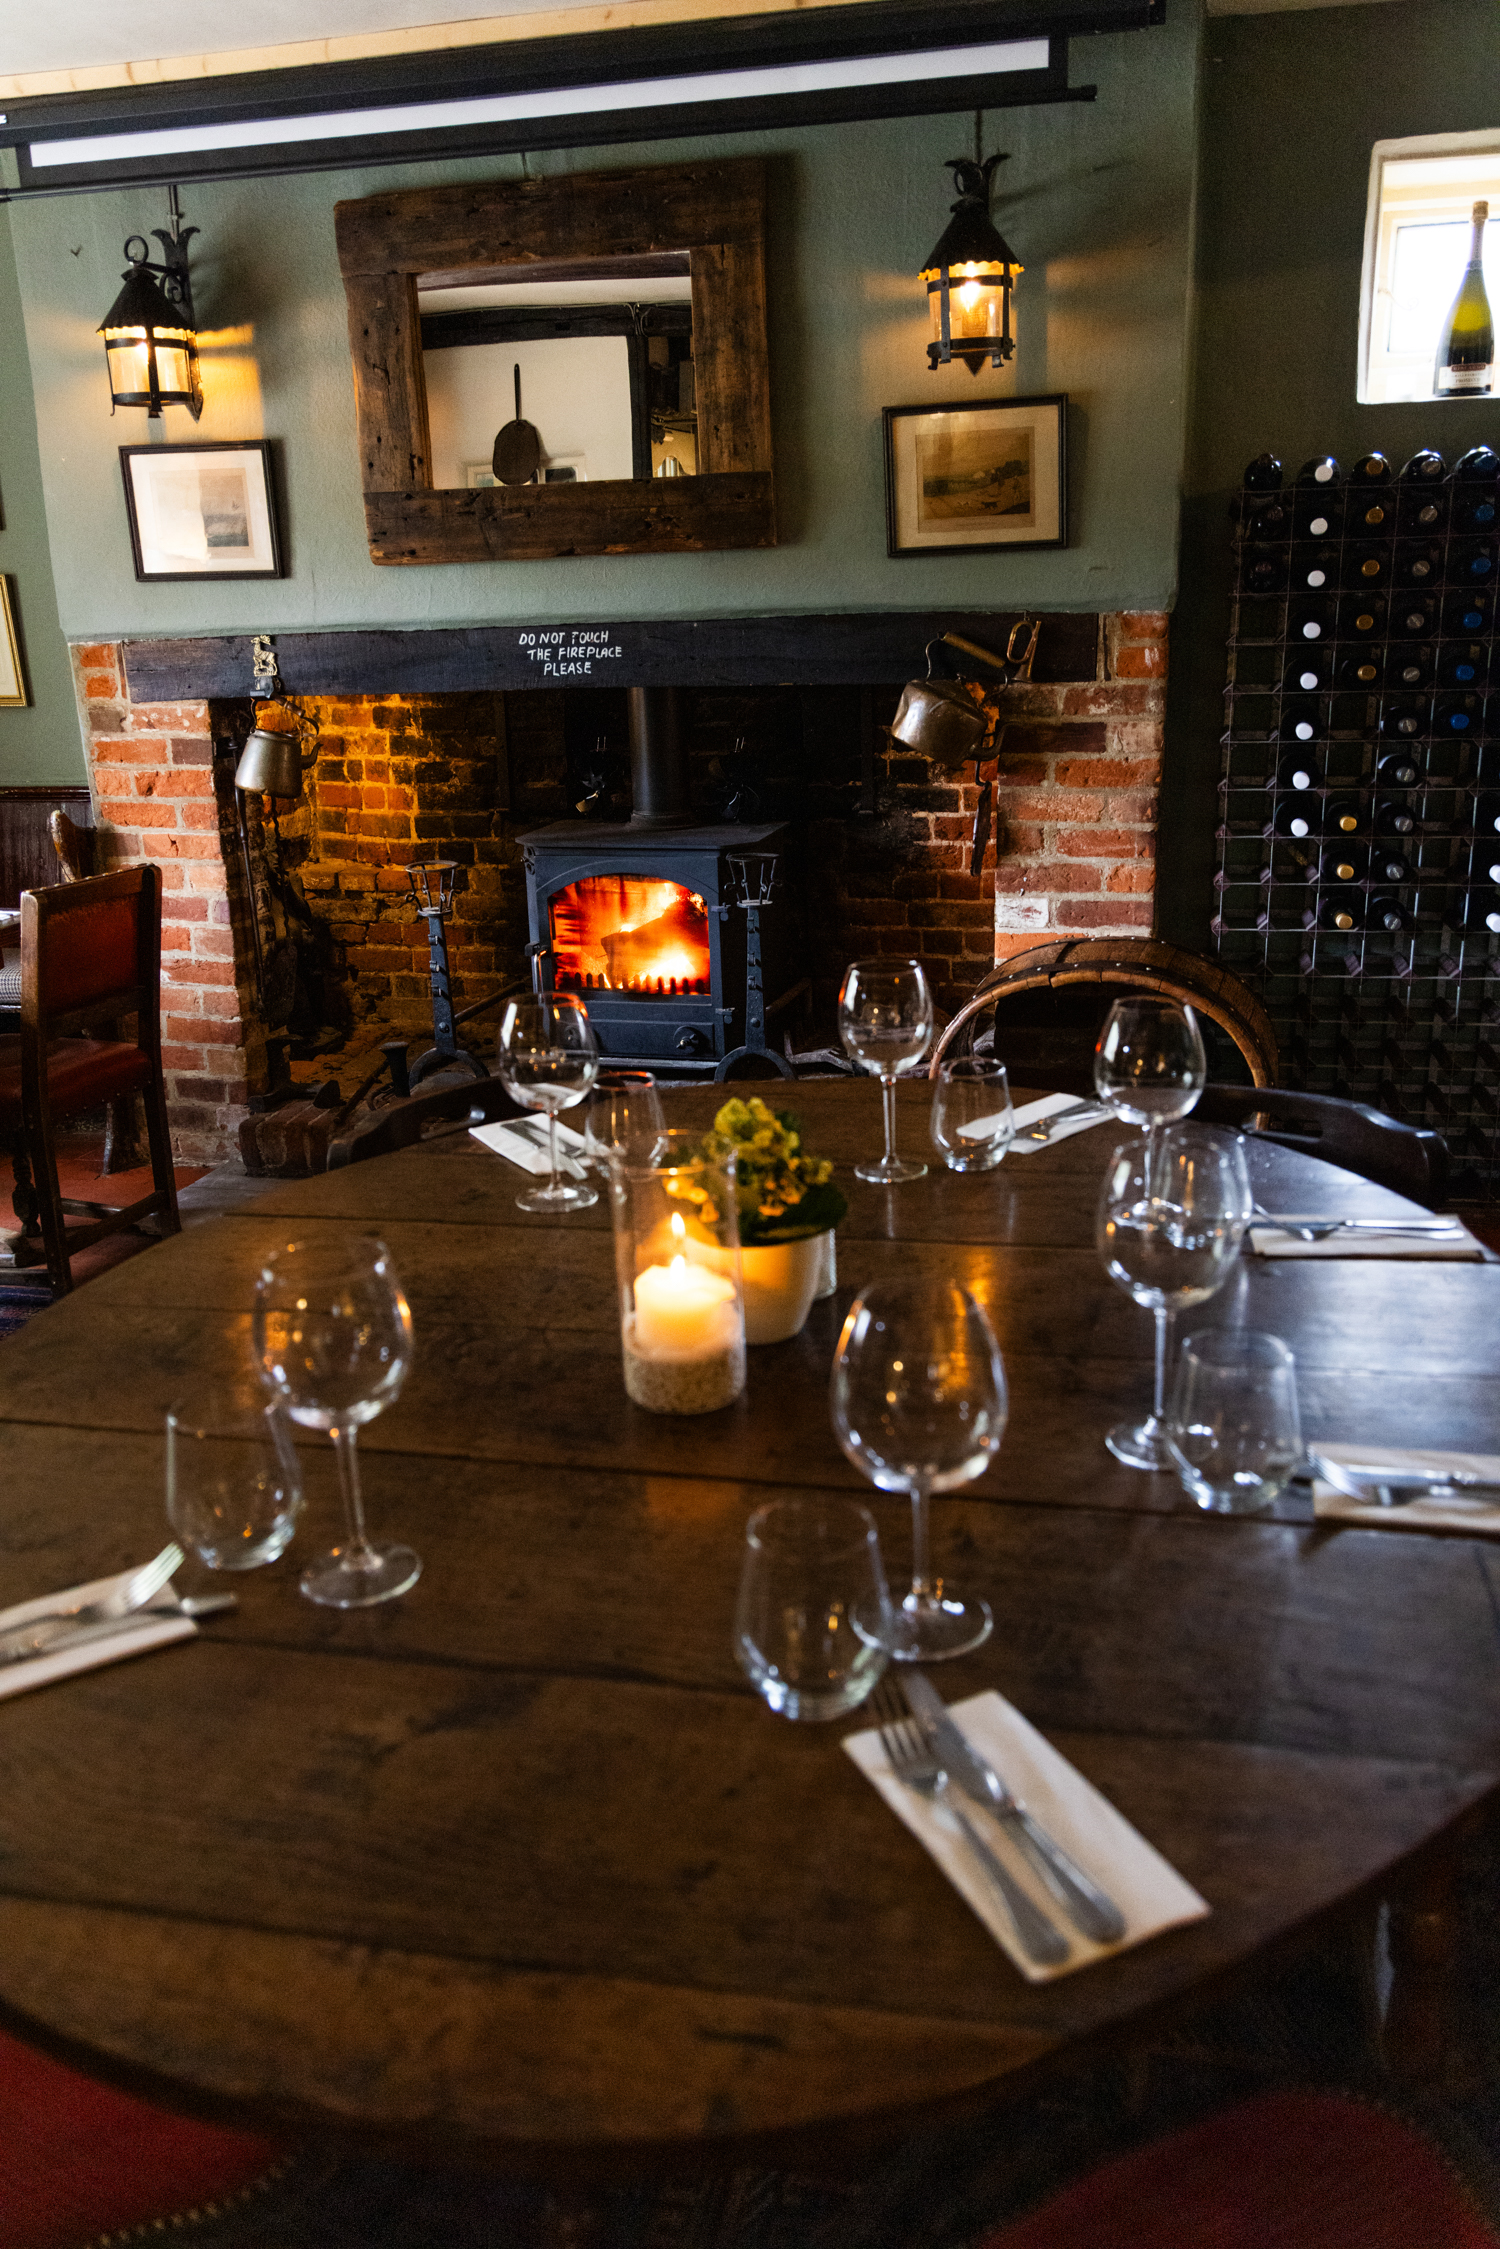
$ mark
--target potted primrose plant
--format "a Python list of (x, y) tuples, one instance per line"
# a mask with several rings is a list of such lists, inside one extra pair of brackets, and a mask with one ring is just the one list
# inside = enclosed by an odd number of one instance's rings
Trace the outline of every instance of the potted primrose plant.
[[(788, 1111), (774, 1112), (758, 1097), (728, 1100), (718, 1112), (705, 1146), (719, 1157), (732, 1151), (736, 1159), (736, 1187), (746, 1340), (751, 1345), (781, 1342), (800, 1332), (816, 1294), (831, 1244), (829, 1237), (848, 1209), (846, 1197), (832, 1182), (832, 1161), (811, 1157), (802, 1146), (800, 1120)], [(709, 1264), (728, 1264), (736, 1253), (700, 1243), (696, 1255)], [(707, 1190), (685, 1180), (682, 1192), (700, 1203)], [(695, 1214), (711, 1230), (718, 1216), (704, 1206)]]

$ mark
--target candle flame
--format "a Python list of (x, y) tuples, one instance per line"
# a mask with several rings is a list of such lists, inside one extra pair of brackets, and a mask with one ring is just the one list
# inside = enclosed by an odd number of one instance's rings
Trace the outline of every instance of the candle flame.
[(685, 1222), (681, 1214), (674, 1212), (671, 1216), (670, 1223), (675, 1253), (671, 1261), (671, 1270), (675, 1273), (685, 1270), (685, 1258), (684, 1249), (686, 1234)]

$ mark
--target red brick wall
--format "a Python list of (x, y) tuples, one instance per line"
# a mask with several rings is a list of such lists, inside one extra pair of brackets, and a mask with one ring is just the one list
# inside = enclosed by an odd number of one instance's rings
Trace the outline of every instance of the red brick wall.
[(147, 860), (160, 864), (163, 882), (163, 1055), (175, 1152), (185, 1162), (221, 1161), (245, 1108), (250, 1073), (264, 1067), (263, 1040), (246, 1018), (253, 1017), (252, 979), (237, 954), (230, 895), (234, 847), (232, 799), (215, 767), (233, 754), (228, 743), (215, 746), (207, 703), (140, 705), (129, 702), (115, 646), (106, 644), (72, 649), (88, 734), (87, 744), (103, 868)]

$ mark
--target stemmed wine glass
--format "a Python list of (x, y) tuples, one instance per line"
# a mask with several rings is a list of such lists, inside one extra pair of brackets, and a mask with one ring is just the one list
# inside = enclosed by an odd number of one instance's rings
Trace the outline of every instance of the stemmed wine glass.
[(1165, 1431), (1165, 1388), (1172, 1319), (1177, 1309), (1207, 1301), (1228, 1278), (1251, 1215), (1251, 1191), (1241, 1143), (1200, 1126), (1176, 1125), (1115, 1148), (1106, 1173), (1098, 1214), (1098, 1246), (1110, 1278), (1139, 1304), (1153, 1311), (1156, 1323), (1154, 1404), (1150, 1416), (1140, 1424), (1119, 1423), (1105, 1437), (1109, 1450), (1126, 1465), (1153, 1471), (1173, 1468)]
[(844, 1454), (880, 1489), (909, 1491), (913, 1514), (913, 1575), (911, 1588), (897, 1612), (891, 1652), (897, 1661), (928, 1662), (959, 1655), (981, 1645), (992, 1629), (992, 1614), (983, 1599), (959, 1596), (929, 1565), (929, 1494), (952, 1489), (981, 1476), (1000, 1443), (1007, 1419), (1007, 1391), (1001, 1355), (987, 1316), (973, 1295), (952, 1281), (876, 1283), (855, 1299), (839, 1340), (831, 1376), (830, 1404), (833, 1429)]
[(550, 1215), (585, 1208), (598, 1201), (598, 1189), (584, 1181), (564, 1181), (559, 1175), (556, 1130), (557, 1112), (584, 1099), (598, 1071), (597, 1043), (582, 1000), (570, 993), (543, 993), (535, 997), (513, 1001), (506, 1009), (499, 1035), (497, 1070), (505, 1089), (523, 1106), (545, 1111), (551, 1172), (548, 1184), (531, 1188), (516, 1198), (517, 1208)]
[(1115, 1001), (1095, 1048), (1094, 1075), (1098, 1096), (1125, 1121), (1144, 1127), (1149, 1135), (1186, 1117), (1194, 1107), (1207, 1081), (1207, 1061), (1202, 1037), (1192, 1008), (1155, 996), (1131, 996)]
[(855, 1166), (856, 1177), (879, 1184), (895, 1184), (924, 1176), (927, 1164), (898, 1158), (895, 1153), (895, 1089), (897, 1078), (914, 1070), (924, 1057), (934, 1028), (933, 1000), (923, 969), (917, 960), (855, 961), (846, 970), (839, 998), (839, 1033), (846, 1051), (862, 1070), (880, 1077), (883, 1092), (885, 1152), (880, 1162)]
[(402, 1594), (417, 1582), (423, 1563), (405, 1544), (376, 1550), (367, 1539), (356, 1451), (356, 1431), (395, 1399), (404, 1383), (412, 1353), (412, 1315), (384, 1244), (373, 1237), (296, 1241), (268, 1256), (257, 1281), (252, 1339), (260, 1377), (298, 1425), (329, 1431), (338, 1462), (345, 1517), (345, 1540), (303, 1570), (300, 1589), (314, 1602), (340, 1608), (367, 1607)]

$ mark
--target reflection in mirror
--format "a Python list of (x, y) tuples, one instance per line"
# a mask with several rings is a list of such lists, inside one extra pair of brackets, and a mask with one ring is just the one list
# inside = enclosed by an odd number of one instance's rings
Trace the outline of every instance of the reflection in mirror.
[(604, 481), (698, 472), (689, 253), (675, 253), (422, 274), (417, 281), (434, 487), (475, 487), (516, 478), (516, 462), (529, 469), (529, 448), (515, 443), (514, 421), (529, 422), (537, 431), (540, 458), (532, 482)]

